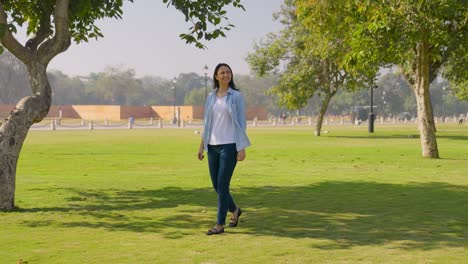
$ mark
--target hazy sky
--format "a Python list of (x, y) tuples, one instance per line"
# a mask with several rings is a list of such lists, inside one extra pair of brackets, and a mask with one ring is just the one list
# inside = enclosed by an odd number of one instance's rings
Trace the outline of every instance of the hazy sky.
[(172, 7), (167, 8), (160, 0), (136, 0), (133, 4), (125, 3), (123, 20), (107, 19), (98, 24), (104, 34), (104, 38), (77, 45), (73, 43), (69, 49), (52, 60), (48, 69), (57, 69), (70, 76), (81, 75), (87, 75), (91, 72), (103, 72), (107, 66), (121, 66), (135, 70), (138, 77), (149, 75), (171, 78), (181, 73), (195, 72), (201, 75), (203, 66), (207, 64), (209, 68), (209, 76), (218, 62), (226, 62), (232, 66), (234, 73), (249, 74), (249, 68), (245, 60), (248, 52), (252, 51), (253, 43), (259, 40), (269, 32), (276, 31), (281, 27), (278, 21), (273, 21), (272, 14), (280, 9), (283, 0), (243, 0), (246, 11), (230, 8), (227, 16), (236, 27), (227, 32), (227, 37), (204, 43), (208, 48), (204, 50), (199, 50), (193, 45), (188, 45), (178, 37), (180, 33), (186, 33), (191, 24), (185, 23), (184, 16)]

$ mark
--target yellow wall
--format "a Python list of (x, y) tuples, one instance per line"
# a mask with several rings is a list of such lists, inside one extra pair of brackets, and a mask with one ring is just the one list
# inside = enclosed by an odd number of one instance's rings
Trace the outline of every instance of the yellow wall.
[(78, 113), (81, 119), (88, 120), (121, 120), (120, 109), (121, 107), (118, 105), (73, 105), (74, 110)]
[[(47, 117), (59, 117), (60, 109), (62, 112), (62, 118), (80, 118), (86, 120), (113, 120), (117, 121), (130, 118), (128, 117), (141, 118), (151, 118), (167, 120), (171, 120), (174, 116), (174, 106), (131, 106), (109, 105), (52, 105)], [(186, 121), (191, 120), (199, 120), (203, 119), (204, 106), (176, 106), (176, 111), (180, 111), (180, 118)], [(267, 110), (263, 107), (247, 107), (246, 115), (248, 120), (251, 120), (256, 117), (260, 120), (265, 120), (267, 117)], [(13, 105), (0, 105), (0, 117), (6, 118), (15, 106)]]

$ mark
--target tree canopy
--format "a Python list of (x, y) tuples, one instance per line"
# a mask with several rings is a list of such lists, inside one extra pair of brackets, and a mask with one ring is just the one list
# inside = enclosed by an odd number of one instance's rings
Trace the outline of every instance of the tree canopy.
[(304, 26), (311, 30), (317, 29), (323, 36), (328, 34), (337, 28), (346, 27), (342, 37), (343, 45), (349, 45), (351, 51), (345, 55), (344, 61), (348, 69), (353, 71), (362, 70), (366, 72), (378, 66), (398, 65), (400, 69), (411, 86), (416, 98), (420, 135), (424, 157), (439, 158), (435, 134), (436, 129), (433, 114), (429, 85), (436, 77), (440, 70), (444, 70), (445, 76), (455, 83), (463, 83), (466, 79), (467, 57), (467, 48), (465, 44), (468, 31), (466, 1), (462, 0), (410, 0), (406, 1), (392, 0), (364, 1), (330, 0), (296, 0), (298, 16)]
[(357, 71), (351, 72), (345, 66), (343, 59), (349, 50), (349, 45), (342, 40), (344, 27), (334, 27), (326, 34), (322, 34), (320, 30), (310, 27), (305, 27), (297, 16), (295, 1), (286, 1), (277, 17), (283, 23), (284, 27), (280, 32), (267, 35), (266, 39), (254, 46), (254, 53), (249, 54), (247, 59), (253, 71), (261, 76), (270, 72), (279, 72), (279, 82), (271, 89), (271, 93), (278, 95), (281, 104), (291, 109), (297, 109), (305, 106), (314, 95), (321, 97), (319, 117), (316, 126), (315, 134), (320, 135), (322, 121), (331, 99), (339, 89), (353, 90), (363, 86), (370, 78), (361, 72)]
[[(57, 30), (54, 25), (53, 18), (57, 19), (58, 5), (66, 1), (54, 0), (33, 0), (29, 1), (13, 0), (2, 0), (0, 3), (0, 13), (4, 13), (0, 18), (0, 37), (7, 32), (11, 32), (16, 33), (18, 27), (27, 27), (27, 33), (36, 35), (25, 45), (32, 50), (36, 48)], [(161, 0), (169, 6), (172, 6), (184, 14), (186, 22), (192, 23), (187, 33), (180, 34), (180, 37), (188, 43), (192, 43), (201, 48), (205, 47), (202, 41), (207, 41), (221, 37), (226, 37), (225, 32), (235, 26), (229, 23), (225, 7), (229, 5), (245, 10), (240, 0), (226, 0), (222, 1), (206, 0), (198, 0), (194, 1), (186, 0)], [(124, 0), (74, 0), (69, 2), (68, 11), (69, 26), (65, 29), (70, 33), (71, 38), (77, 43), (86, 42), (90, 39), (103, 37), (103, 33), (96, 23), (99, 19), (110, 18), (121, 19), (123, 12), (122, 8)], [(3, 49), (0, 44), (0, 54)], [(133, 0), (126, 0), (132, 3)], [(7, 40), (12, 41), (11, 37)], [(8, 22), (5, 17), (9, 18)]]

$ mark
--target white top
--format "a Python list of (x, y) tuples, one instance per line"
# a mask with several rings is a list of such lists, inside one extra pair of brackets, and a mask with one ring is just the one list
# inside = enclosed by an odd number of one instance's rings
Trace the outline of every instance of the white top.
[(211, 135), (208, 144), (212, 145), (216, 145), (227, 144), (235, 143), (234, 128), (232, 120), (227, 107), (226, 100), (227, 96), (220, 97), (222, 98), (217, 97), (212, 109), (213, 113), (212, 126)]

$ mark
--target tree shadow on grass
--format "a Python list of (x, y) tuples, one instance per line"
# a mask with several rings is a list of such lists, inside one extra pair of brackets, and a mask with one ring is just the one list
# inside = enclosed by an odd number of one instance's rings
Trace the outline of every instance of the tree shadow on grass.
[[(421, 135), (414, 133), (410, 133), (408, 134), (404, 134), (382, 135), (375, 134), (361, 135), (357, 135), (353, 136), (345, 135), (325, 135), (324, 137), (336, 138), (355, 139), (419, 139)], [(452, 140), (459, 140), (468, 141), (468, 136), (456, 135), (437, 135), (438, 140), (440, 138)]]
[(351, 139), (416, 139), (420, 137), (418, 134), (413, 133), (409, 133), (409, 134), (402, 135), (404, 134), (384, 135), (375, 134), (359, 135), (325, 135), (324, 137), (336, 138)]
[[(322, 182), (316, 185), (300, 186), (270, 186), (239, 188), (233, 190), (234, 197), (244, 210), (238, 229), (230, 229), (229, 233), (243, 233), (258, 236), (270, 236), (294, 238), (311, 238), (330, 241), (313, 247), (324, 249), (344, 249), (356, 246), (381, 245), (395, 241), (399, 247), (410, 250), (468, 246), (468, 187), (439, 183), (392, 184), (369, 182)], [(27, 226), (52, 225), (67, 227), (103, 228), (114, 231), (157, 232), (170, 238), (179, 238), (192, 233), (194, 229), (203, 230), (214, 223), (216, 197), (210, 188), (192, 189), (184, 189), (172, 187), (154, 190), (121, 191), (117, 190), (66, 190), (73, 193), (69, 200), (69, 205), (64, 207), (36, 208), (21, 208), (16, 211), (34, 213), (52, 212), (85, 215), (86, 219), (79, 221), (56, 221), (55, 223), (35, 221), (24, 221)], [(168, 208), (176, 212), (164, 215), (161, 211)], [(209, 208), (210, 214), (202, 212), (201, 208)]]
[(454, 135), (438, 135), (437, 138), (443, 138), (453, 140), (457, 140), (468, 141), (468, 136)]

